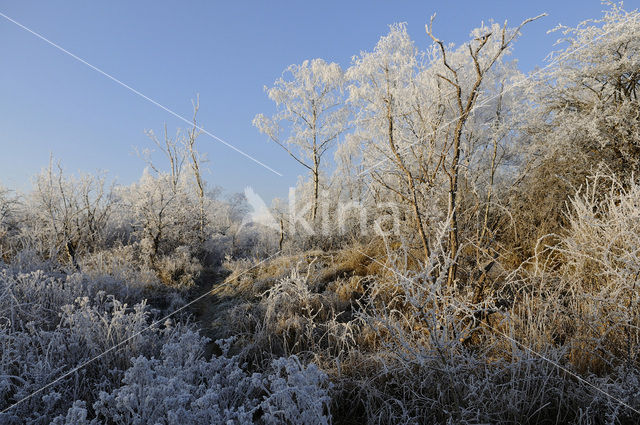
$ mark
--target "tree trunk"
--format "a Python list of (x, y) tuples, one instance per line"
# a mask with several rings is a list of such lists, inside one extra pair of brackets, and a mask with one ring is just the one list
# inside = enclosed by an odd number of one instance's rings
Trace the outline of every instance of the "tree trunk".
[(319, 160), (318, 156), (314, 152), (314, 167), (312, 172), (313, 176), (314, 189), (313, 196), (313, 206), (311, 216), (312, 223), (315, 223), (317, 215), (319, 194)]
[(76, 270), (80, 269), (79, 265), (77, 262), (76, 254), (76, 250), (77, 244), (70, 241), (68, 241), (65, 246), (66, 248), (67, 254), (71, 263)]
[(279, 251), (282, 251), (283, 247), (284, 237), (284, 222), (283, 218), (280, 218), (280, 232), (279, 247)]
[(456, 125), (454, 136), (452, 165), (451, 173), (449, 179), (450, 183), (448, 212), (450, 217), (449, 244), (449, 257), (451, 261), (448, 271), (447, 282), (448, 287), (452, 287), (456, 277), (457, 271), (457, 256), (459, 247), (458, 234), (457, 205), (460, 147), (460, 143), (462, 134), (462, 130), (468, 114), (465, 112)]
[(392, 98), (389, 93), (387, 108), (388, 134), (388, 140), (392, 151), (400, 167), (405, 174), (411, 195), (411, 202), (414, 214), (415, 223), (422, 243), (425, 265), (428, 264), (430, 257), (430, 250), (427, 236), (424, 228), (424, 224), (418, 203), (417, 194), (417, 190), (415, 186), (414, 178), (409, 170), (404, 164), (395, 144), (393, 130), (394, 132), (394, 123), (391, 104), (392, 104)]
[(415, 186), (412, 179), (410, 185), (412, 193), (412, 204), (414, 213), (414, 217), (423, 248), (423, 252), (425, 261), (425, 265), (427, 265), (429, 261), (430, 257), (430, 250), (427, 236), (424, 227), (422, 216), (419, 210), (417, 199)]

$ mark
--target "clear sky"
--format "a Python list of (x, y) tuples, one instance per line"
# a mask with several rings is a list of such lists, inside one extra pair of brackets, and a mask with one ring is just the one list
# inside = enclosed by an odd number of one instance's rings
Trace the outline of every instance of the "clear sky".
[[(558, 35), (545, 33), (558, 24), (574, 25), (585, 19), (600, 16), (603, 7), (598, 0), (478, 1), (379, 1), (188, 1), (22, 1), (0, 1), (0, 12), (39, 33), (83, 59), (180, 114), (190, 118), (192, 98), (199, 92), (201, 103), (199, 119), (203, 127), (284, 174), (281, 178), (203, 134), (198, 147), (209, 156), (207, 181), (233, 192), (250, 185), (263, 197), (283, 196), (305, 170), (250, 124), (256, 113), (272, 114), (273, 108), (262, 87), (271, 84), (288, 65), (319, 56), (347, 67), (352, 56), (363, 50), (371, 50), (390, 23), (407, 22), (410, 34), (419, 47), (428, 43), (423, 24), (437, 11), (435, 31), (441, 39), (458, 43), (467, 40), (470, 30), (491, 19), (516, 25), (526, 18), (545, 12), (550, 15), (527, 26), (513, 51), (524, 72), (541, 65)], [(61, 160), (67, 172), (106, 170), (121, 183), (129, 183), (139, 178), (145, 163), (133, 153), (135, 147), (152, 147), (144, 132), (147, 128), (160, 132), (165, 121), (171, 131), (186, 124), (1, 17), (0, 21), (0, 183), (9, 188), (28, 189), (31, 177), (47, 164), (50, 154)], [(637, 7), (631, 2), (626, 2), (629, 9)]]

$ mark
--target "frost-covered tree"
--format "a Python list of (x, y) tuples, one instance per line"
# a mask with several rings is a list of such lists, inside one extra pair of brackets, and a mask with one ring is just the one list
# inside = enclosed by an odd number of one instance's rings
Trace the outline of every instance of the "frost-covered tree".
[[(188, 281), (198, 269), (196, 256), (202, 247), (200, 243), (200, 223), (197, 219), (199, 211), (197, 199), (189, 194), (190, 183), (185, 174), (174, 187), (171, 175), (163, 172), (155, 176), (146, 171), (139, 181), (129, 186), (118, 188), (119, 202), (122, 207), (120, 214), (124, 215), (123, 220), (128, 220), (139, 248), (142, 261), (162, 275), (163, 280), (168, 283), (184, 274)], [(179, 263), (173, 264), (174, 260)]]
[(55, 258), (64, 253), (73, 265), (77, 267), (78, 253), (91, 252), (103, 245), (113, 206), (113, 191), (107, 184), (105, 175), (92, 176), (84, 175), (79, 178), (64, 175), (62, 167), (58, 164), (56, 168), (52, 163), (37, 176), (34, 183), (35, 188), (28, 198), (24, 207), (26, 223), (24, 230), (28, 232), (23, 239), (45, 257)]
[[(458, 218), (459, 208), (458, 204), (460, 171), (461, 167), (463, 135), (467, 121), (481, 99), (482, 86), (490, 72), (499, 60), (508, 53), (512, 43), (520, 33), (523, 26), (537, 18), (527, 19), (516, 28), (507, 28), (506, 21), (502, 28), (495, 24), (490, 27), (480, 27), (471, 32), (474, 39), (451, 55), (443, 42), (433, 34), (433, 16), (431, 22), (426, 27), (426, 31), (440, 51), (437, 77), (447, 83), (455, 92), (449, 99), (455, 104), (454, 110), (457, 117), (448, 124), (453, 124), (453, 130), (448, 137), (450, 154), (445, 168), (449, 184), (448, 193), (448, 215), (450, 219), (449, 246), (449, 254), (452, 261), (449, 267), (447, 284), (451, 286), (455, 279), (458, 265), (456, 259), (460, 245), (459, 238)], [(466, 69), (452, 57), (454, 54), (467, 63)]]
[(640, 105), (639, 101), (640, 79), (640, 13), (624, 11), (621, 4), (610, 3), (602, 18), (587, 20), (574, 27), (559, 26), (554, 30), (562, 33), (563, 37), (557, 42), (565, 47), (550, 54), (549, 59), (554, 64), (533, 80), (531, 90), (541, 107), (535, 117), (534, 135), (539, 135), (545, 157), (560, 160), (570, 157), (574, 168), (586, 168), (601, 161), (615, 173), (627, 176), (640, 171)]
[(252, 122), (259, 130), (280, 146), (301, 165), (309, 171), (313, 180), (312, 205), (310, 216), (313, 223), (317, 217), (321, 174), (325, 154), (336, 142), (341, 134), (345, 131), (347, 113), (342, 97), (344, 78), (343, 72), (337, 63), (328, 63), (321, 59), (316, 59), (297, 65), (291, 65), (286, 69), (283, 77), (277, 80), (272, 88), (265, 87), (269, 97), (276, 105), (277, 111), (271, 118), (259, 113)]
[[(185, 133), (179, 128), (173, 138), (168, 135), (166, 123), (164, 129), (164, 136), (162, 142), (158, 139), (152, 130), (148, 130), (147, 134), (168, 161), (168, 175), (170, 179), (172, 190), (177, 193), (186, 167), (193, 181), (193, 186), (192, 190), (197, 196), (199, 207), (198, 219), (200, 243), (204, 242), (207, 223), (207, 216), (205, 212), (205, 207), (207, 191), (206, 183), (203, 177), (203, 164), (206, 160), (196, 147), (196, 142), (202, 131), (197, 121), (197, 116), (200, 106), (198, 95), (192, 102), (193, 111), (192, 125)], [(148, 165), (155, 173), (160, 174), (162, 169), (157, 168), (151, 158), (150, 150), (144, 150), (143, 155)]]
[(504, 60), (513, 41), (528, 20), (515, 29), (495, 25), (474, 29), (470, 43), (459, 47), (447, 46), (433, 35), (431, 26), (426, 27), (434, 42), (425, 52), (420, 52), (408, 36), (404, 25), (392, 26), (388, 35), (382, 38), (371, 53), (361, 53), (348, 71), (350, 102), (355, 108), (354, 132), (347, 141), (361, 147), (364, 173), (369, 173), (374, 184), (382, 188), (392, 199), (397, 198), (412, 211), (413, 227), (421, 242), (424, 263), (430, 258), (430, 241), (437, 223), (443, 220), (450, 220), (449, 253), (451, 260), (449, 284), (453, 282), (456, 272), (456, 257), (460, 248), (458, 215), (461, 210), (459, 181), (463, 178), (468, 182), (478, 181), (480, 174), (489, 172), (489, 182), (495, 181), (496, 170), (505, 157), (504, 127), (496, 125), (499, 115), (506, 115), (502, 105), (513, 100), (501, 95), (502, 87), (519, 76), (515, 67)]
[[(549, 66), (533, 76), (527, 88), (529, 107), (522, 109), (522, 137), (529, 142), (529, 166), (523, 169), (521, 182), (512, 202), (512, 211), (519, 226), (517, 244), (529, 256), (538, 238), (557, 232), (566, 225), (565, 204), (576, 189), (583, 185), (587, 177), (598, 169), (617, 174), (625, 181), (640, 170), (640, 106), (638, 95), (640, 80), (640, 14), (636, 11), (625, 11), (620, 4), (605, 2), (609, 6), (601, 18), (587, 20), (573, 27), (558, 26), (555, 30), (562, 35), (558, 42), (561, 47), (547, 58)], [(556, 237), (546, 237), (545, 244), (552, 242)]]
[[(429, 119), (419, 115), (427, 109), (439, 115), (438, 96), (426, 106), (419, 101), (418, 75), (424, 68), (423, 60), (408, 35), (404, 25), (391, 26), (389, 34), (381, 38), (372, 53), (361, 53), (347, 73), (349, 81), (349, 101), (356, 111), (354, 124), (356, 130), (348, 143), (359, 142), (363, 152), (366, 171), (370, 172), (373, 180), (395, 194), (412, 208), (415, 224), (423, 249), (425, 260), (430, 256), (428, 236), (429, 219), (423, 210), (425, 192), (429, 190), (430, 164), (422, 155), (424, 143), (428, 143), (429, 134), (425, 134), (423, 123), (413, 119)], [(427, 138), (420, 141), (419, 153), (411, 149), (415, 136)]]

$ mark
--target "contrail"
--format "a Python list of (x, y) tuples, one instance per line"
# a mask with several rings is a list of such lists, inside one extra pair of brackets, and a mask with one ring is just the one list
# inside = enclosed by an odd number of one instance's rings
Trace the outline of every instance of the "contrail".
[(221, 138), (198, 126), (188, 119), (182, 116), (151, 98), (147, 96), (130, 86), (113, 76), (72, 53), (38, 33), (6, 15), (0, 12), (0, 16), (11, 22), (59, 50), (125, 88), (142, 98), (167, 112), (177, 118), (196, 128), (203, 133), (209, 136), (261, 166), (275, 174), (282, 177), (284, 175), (260, 161), (254, 157)]

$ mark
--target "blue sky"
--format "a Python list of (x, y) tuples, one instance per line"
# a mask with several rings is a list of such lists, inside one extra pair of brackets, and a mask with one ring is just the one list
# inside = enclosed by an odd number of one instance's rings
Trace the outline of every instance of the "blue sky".
[[(424, 27), (432, 13), (437, 12), (435, 31), (444, 41), (465, 42), (471, 29), (491, 19), (516, 25), (524, 19), (545, 12), (550, 16), (529, 25), (515, 46), (514, 54), (525, 72), (542, 65), (558, 34), (545, 34), (558, 23), (573, 25), (587, 18), (598, 17), (603, 7), (598, 0), (526, 1), (336, 1), (292, 2), (278, 1), (213, 2), (125, 1), (91, 2), (79, 1), (0, 1), (0, 11), (178, 113), (190, 118), (192, 98), (199, 92), (201, 104), (199, 122), (206, 129), (284, 174), (279, 177), (205, 135), (199, 139), (199, 148), (209, 156), (207, 180), (231, 193), (251, 185), (262, 197), (284, 196), (304, 170), (250, 124), (255, 114), (274, 112), (262, 86), (271, 84), (288, 65), (319, 56), (347, 67), (352, 56), (364, 50), (370, 50), (393, 22), (407, 22), (409, 31), (418, 46), (428, 45)], [(133, 153), (135, 147), (152, 147), (143, 130), (152, 129), (159, 133), (166, 122), (171, 132), (184, 123), (4, 19), (0, 21), (0, 183), (8, 188), (29, 189), (31, 177), (47, 164), (50, 154), (61, 160), (67, 172), (91, 172), (105, 170), (125, 185), (139, 178), (145, 163)]]

